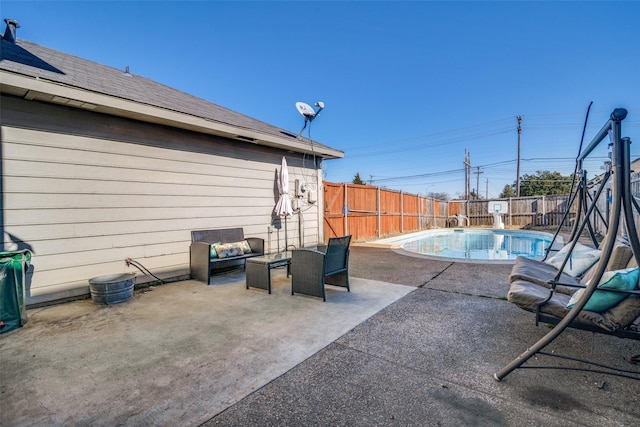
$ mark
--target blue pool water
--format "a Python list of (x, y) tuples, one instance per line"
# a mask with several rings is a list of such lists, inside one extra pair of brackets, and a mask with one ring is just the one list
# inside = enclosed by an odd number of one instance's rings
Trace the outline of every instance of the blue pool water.
[(507, 262), (521, 256), (532, 258), (539, 258), (544, 256), (546, 248), (550, 245), (553, 236), (547, 233), (516, 230), (488, 229), (441, 229), (388, 239), (384, 241), (407, 251), (422, 255), (463, 260), (496, 261)]

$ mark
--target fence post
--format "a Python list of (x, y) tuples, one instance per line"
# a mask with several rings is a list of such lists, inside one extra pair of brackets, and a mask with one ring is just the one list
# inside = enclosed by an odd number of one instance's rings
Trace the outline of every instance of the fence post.
[(418, 231), (422, 230), (422, 221), (421, 223), (422, 217), (422, 200), (421, 196), (417, 195), (418, 207)]
[(542, 224), (540, 225), (545, 226), (546, 224), (546, 202), (544, 194), (542, 197)]
[(433, 219), (432, 228), (436, 228), (436, 221), (435, 204), (435, 200), (432, 196), (431, 200), (432, 210)]
[(512, 199), (513, 198), (509, 197), (509, 209), (508, 207), (509, 213), (509, 226), (512, 227), (513, 227), (512, 220)]
[(377, 186), (377, 219), (378, 227), (377, 225), (378, 231), (378, 239), (382, 238), (381, 237), (381, 201), (380, 188), (381, 187)]
[(348, 235), (349, 234), (348, 223), (348, 198), (347, 194), (348, 190), (348, 185), (346, 182), (344, 185), (344, 194), (343, 215), (343, 225), (344, 235)]
[(402, 233), (404, 233), (404, 210), (403, 203), (404, 197), (402, 189), (400, 192), (400, 220), (401, 218), (400, 231)]

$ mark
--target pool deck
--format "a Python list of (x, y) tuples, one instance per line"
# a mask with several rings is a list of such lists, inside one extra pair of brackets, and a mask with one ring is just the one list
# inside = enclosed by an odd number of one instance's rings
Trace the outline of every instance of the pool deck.
[[(517, 370), (498, 383), (491, 376), (548, 331), (547, 326), (535, 326), (533, 316), (505, 301), (510, 266), (441, 261), (404, 256), (380, 245), (353, 244), (351, 256), (352, 293), (329, 287), (326, 304), (315, 298), (290, 295), (290, 282), (282, 270), (275, 271), (273, 294), (244, 287), (243, 273), (218, 278), (209, 286), (193, 281), (177, 282), (137, 292), (131, 301), (105, 308), (85, 300), (29, 311), (29, 323), (22, 328), (0, 336), (1, 378), (0, 425), (15, 426), (85, 425), (224, 426), (324, 426), (328, 425), (381, 426), (510, 426), (533, 425), (558, 426), (640, 426), (640, 381), (583, 371), (529, 369)], [(623, 359), (640, 352), (640, 343), (569, 329), (546, 350), (634, 368)], [(549, 362), (537, 357), (529, 362), (533, 365)]]

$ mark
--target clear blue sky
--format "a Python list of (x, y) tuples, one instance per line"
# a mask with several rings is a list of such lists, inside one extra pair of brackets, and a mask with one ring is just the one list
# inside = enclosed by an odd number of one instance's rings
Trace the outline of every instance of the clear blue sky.
[[(602, 127), (615, 107), (628, 108), (629, 116), (623, 124), (623, 133), (634, 141), (632, 154), (640, 155), (640, 1), (439, 2), (335, 2), (108, 1), (1, 1), (2, 18), (15, 18), (20, 24), (17, 37), (117, 68), (130, 67), (130, 71), (298, 134), (304, 122), (294, 107), (296, 101), (325, 103), (326, 108), (312, 124), (310, 138), (345, 152), (345, 158), (325, 162), (325, 180), (350, 183), (356, 173), (373, 184), (412, 193), (447, 192), (453, 197), (464, 194), (464, 152), (469, 150), (472, 166), (471, 187), (493, 198), (516, 179), (517, 141), (517, 115), (522, 115), (521, 174), (531, 174), (538, 170), (556, 170), (567, 175), (573, 171), (588, 102), (593, 102), (585, 143)], [(606, 151), (603, 147), (595, 160), (585, 164), (591, 175), (599, 173)]]

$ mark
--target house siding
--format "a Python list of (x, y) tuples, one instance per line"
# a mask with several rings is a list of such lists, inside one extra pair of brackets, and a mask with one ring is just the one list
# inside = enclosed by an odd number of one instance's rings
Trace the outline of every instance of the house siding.
[[(244, 227), (245, 236), (264, 237), (266, 247), (274, 251), (285, 247), (284, 224), (272, 214), (278, 195), (276, 180), (283, 154), (288, 161), (291, 194), (296, 178), (311, 185), (321, 197), (321, 168), (307, 156), (258, 145), (105, 115), (77, 109), (2, 95), (2, 201), (5, 250), (28, 247), (34, 253), (28, 282), (27, 305), (88, 293), (88, 278), (134, 270), (125, 266), (124, 258), (131, 257), (162, 278), (186, 278), (189, 273), (190, 231), (194, 229)], [(296, 216), (287, 221), (288, 243), (297, 246), (313, 246), (320, 240), (322, 199), (314, 204), (302, 203), (303, 221)], [(137, 284), (151, 279), (139, 273)]]

